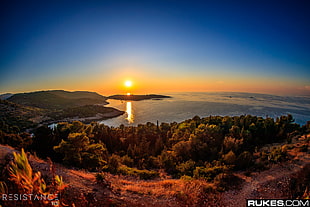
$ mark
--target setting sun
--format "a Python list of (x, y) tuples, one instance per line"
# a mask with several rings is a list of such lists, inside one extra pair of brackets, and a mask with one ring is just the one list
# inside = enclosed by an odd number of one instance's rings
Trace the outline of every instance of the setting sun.
[(131, 87), (132, 85), (132, 81), (128, 80), (126, 81), (124, 82), (126, 83), (124, 83), (126, 87)]

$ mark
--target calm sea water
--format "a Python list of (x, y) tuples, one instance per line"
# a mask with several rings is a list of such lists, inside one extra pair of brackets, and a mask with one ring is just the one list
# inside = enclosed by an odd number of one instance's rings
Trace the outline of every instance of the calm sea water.
[(262, 94), (248, 93), (224, 92), (204, 93), (195, 93), (178, 93), (162, 94), (172, 96), (170, 99), (134, 101), (128, 102), (129, 101), (108, 100), (110, 106), (127, 112), (124, 115), (100, 122), (110, 126), (119, 126), (120, 124), (131, 125), (143, 124), (147, 122), (160, 123), (165, 122), (169, 123), (174, 121), (178, 122), (192, 118), (196, 115), (203, 117), (214, 115), (227, 116), (244, 115), (248, 114), (265, 117), (268, 116), (273, 118), (283, 115), (292, 114), (295, 119), (295, 122), (303, 125), (310, 120), (310, 96), (300, 96), (296, 97), (286, 96), (279, 96)]

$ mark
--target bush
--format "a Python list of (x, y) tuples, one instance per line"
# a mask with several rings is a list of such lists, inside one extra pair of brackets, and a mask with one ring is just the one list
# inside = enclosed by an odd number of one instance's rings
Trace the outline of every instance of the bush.
[(122, 157), (122, 163), (127, 166), (132, 167), (134, 163), (134, 160), (130, 157), (127, 155), (126, 155)]
[(123, 175), (127, 175), (131, 176), (138, 177), (141, 179), (147, 180), (149, 179), (153, 179), (157, 177), (159, 177), (159, 173), (155, 171), (145, 170), (140, 170), (135, 168), (131, 168), (124, 165), (123, 165), (118, 168), (118, 172)]
[(203, 178), (207, 180), (208, 181), (212, 181), (218, 174), (223, 173), (227, 171), (229, 171), (228, 170), (227, 166), (215, 166), (213, 167), (196, 167), (193, 174), (194, 174), (194, 178), (199, 179), (199, 178)]
[(195, 165), (196, 165), (195, 161), (191, 160), (190, 160), (188, 161), (187, 161), (178, 165), (177, 167), (176, 165), (176, 169), (179, 171), (179, 175), (182, 176), (182, 175), (193, 176), (193, 172), (195, 169)]
[(234, 175), (230, 173), (219, 173), (214, 179), (214, 183), (219, 191), (223, 191), (227, 190), (232, 187), (234, 187), (234, 188), (242, 182), (242, 179), (241, 179)]
[(278, 163), (276, 162), (284, 161), (286, 159), (287, 155), (287, 151), (285, 147), (277, 147), (279, 148), (274, 148), (270, 153), (268, 156), (268, 160), (273, 163)]
[(245, 169), (249, 167), (253, 164), (253, 157), (251, 153), (247, 151), (245, 151), (241, 153), (238, 157), (236, 163), (236, 167), (239, 169)]
[[(62, 140), (59, 145), (54, 147), (54, 150), (58, 153), (63, 154), (64, 157), (62, 161), (66, 164), (84, 168), (91, 170), (94, 170), (102, 168), (106, 165), (106, 158), (107, 150), (104, 145), (99, 143), (95, 144), (91, 144), (88, 136), (84, 133), (70, 133), (67, 140)], [(74, 127), (82, 127), (78, 125)], [(77, 121), (73, 123), (78, 123)]]
[(234, 165), (236, 161), (236, 156), (235, 154), (232, 150), (230, 151), (226, 154), (223, 156), (223, 161), (226, 163), (224, 164)]
[(190, 176), (184, 175), (179, 178), (182, 180), (187, 181), (191, 181), (194, 179)]
[[(6, 169), (7, 170), (5, 174), (7, 177), (6, 182), (0, 181), (0, 189), (1, 193), (7, 192), (7, 189), (15, 189), (17, 194), (29, 194), (48, 195), (53, 194), (55, 195), (60, 193), (68, 186), (63, 182), (62, 177), (54, 174), (54, 168), (51, 162), (51, 169), (53, 169), (51, 173), (53, 177), (52, 181), (50, 183), (46, 183), (42, 177), (40, 171), (34, 172), (23, 149), (20, 154), (13, 152), (14, 160), (9, 163)], [(4, 206), (33, 206), (32, 200), (19, 200), (15, 202), (6, 202)], [(47, 200), (41, 199), (43, 200), (38, 200), (38, 206), (45, 206), (51, 200)]]
[(114, 174), (118, 172), (118, 170), (120, 163), (120, 157), (117, 155), (114, 154), (109, 158), (108, 163), (107, 171), (108, 171)]

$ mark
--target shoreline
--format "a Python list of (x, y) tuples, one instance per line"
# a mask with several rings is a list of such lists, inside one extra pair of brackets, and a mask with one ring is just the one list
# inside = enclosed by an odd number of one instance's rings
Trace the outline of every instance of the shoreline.
[(66, 118), (56, 122), (70, 122), (74, 121), (89, 122), (103, 120), (117, 117), (122, 115), (126, 112), (117, 111), (113, 111), (115, 112), (109, 112), (104, 114), (100, 113), (97, 113), (96, 116), (88, 117), (80, 117)]

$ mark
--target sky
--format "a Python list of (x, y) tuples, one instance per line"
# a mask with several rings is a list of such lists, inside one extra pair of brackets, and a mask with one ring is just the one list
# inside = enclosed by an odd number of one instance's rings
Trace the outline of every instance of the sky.
[[(178, 0), (134, 1), (94, 1), (47, 0), (43, 1), (13, 1), (6, 0), (1, 2), (0, 11), (0, 93), (11, 93), (59, 89), (74, 91), (88, 90), (97, 92), (103, 95), (109, 95), (119, 93), (162, 93), (192, 91), (235, 91), (290, 95), (310, 95), (310, 4), (308, 0), (290, 1), (266, 1), (262, 0), (246, 1), (184, 1)], [(126, 87), (123, 83), (127, 80), (132, 80), (132, 87)]]

